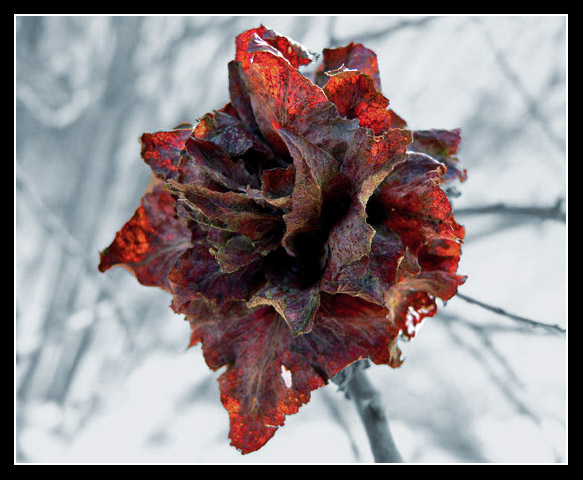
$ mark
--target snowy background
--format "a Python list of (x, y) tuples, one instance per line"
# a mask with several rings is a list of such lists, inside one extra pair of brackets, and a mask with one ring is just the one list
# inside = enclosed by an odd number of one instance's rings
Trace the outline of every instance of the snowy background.
[[(566, 17), (388, 17), (230, 17), (15, 17), (15, 462), (348, 463), (373, 461), (366, 436), (353, 404), (332, 384), (314, 392), (311, 402), (299, 409), (260, 451), (244, 456), (228, 444), (228, 414), (219, 401), (217, 375), (206, 367), (199, 346), (188, 350), (189, 325), (171, 311), (167, 293), (140, 285), (123, 269), (97, 272), (98, 255), (135, 211), (150, 174), (140, 157), (139, 136), (197, 119), (228, 102), (227, 63), (234, 57), (234, 36), (263, 23), (316, 51), (357, 41), (377, 52), (383, 92), (412, 129), (462, 128), (461, 161), (468, 170), (469, 181), (455, 186), (461, 196), (452, 199), (457, 219), (468, 231), (458, 272), (469, 276), (460, 293), (534, 321), (566, 328)], [(400, 344), (407, 358), (400, 369), (374, 365), (366, 372), (381, 394), (395, 439), (407, 463), (567, 462), (567, 334), (556, 329), (535, 327), (455, 297), (424, 325), (414, 341)]]

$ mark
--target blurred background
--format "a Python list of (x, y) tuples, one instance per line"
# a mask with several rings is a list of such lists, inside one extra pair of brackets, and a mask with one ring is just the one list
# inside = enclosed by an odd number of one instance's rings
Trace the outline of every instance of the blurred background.
[(15, 463), (124, 463), (147, 462), (170, 463), (345, 463), (373, 461), (367, 439), (354, 405), (332, 384), (314, 392), (311, 400), (258, 452), (244, 456), (228, 444), (228, 414), (219, 401), (217, 377), (205, 364), (199, 347), (188, 348), (189, 324), (170, 310), (168, 293), (142, 286), (123, 268), (98, 274), (99, 251), (107, 246), (138, 205), (150, 174), (140, 157), (139, 135), (191, 122), (228, 102), (227, 64), (234, 56), (234, 37), (263, 23), (316, 52), (355, 41), (377, 52), (383, 93), (412, 129), (462, 128), (459, 156), (470, 177), (451, 192), (456, 218), (467, 230), (459, 273), (469, 276), (460, 293), (425, 323), (413, 341), (400, 344), (406, 360), (400, 369), (374, 365), (366, 371), (382, 397), (395, 439), (407, 463), (567, 463), (566, 204), (566, 16), (408, 17), (386, 16), (293, 16), (277, 17), (233, 16), (137, 17), (15, 16), (15, 341)]

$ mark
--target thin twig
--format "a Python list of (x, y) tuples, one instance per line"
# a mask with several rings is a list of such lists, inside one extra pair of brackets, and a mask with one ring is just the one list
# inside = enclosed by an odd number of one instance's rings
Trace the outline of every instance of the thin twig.
[(495, 62), (504, 76), (514, 88), (525, 103), (527, 110), (531, 117), (541, 128), (542, 132), (548, 139), (561, 153), (565, 154), (566, 144), (565, 139), (561, 138), (552, 128), (547, 116), (541, 109), (541, 102), (530, 94), (521, 77), (511, 63), (506, 57), (503, 51), (497, 47), (489, 30), (481, 17), (469, 17), (473, 22), (481, 27), (486, 43), (494, 56)]
[[(487, 356), (484, 355), (485, 348), (478, 348), (458, 335), (457, 330), (445, 321), (444, 325), (448, 329), (451, 339), (458, 345), (466, 350), (470, 355), (476, 359), (478, 365), (482, 367), (490, 379), (493, 385), (505, 396), (509, 403), (515, 407), (518, 412), (531, 418), (536, 424), (540, 424), (540, 419), (521, 397), (520, 393), (517, 391), (518, 384), (513, 380), (514, 374), (509, 378), (504, 378), (496, 372)], [(499, 363), (500, 359), (497, 353), (492, 352)]]
[(559, 198), (553, 206), (545, 207), (521, 206), (511, 206), (501, 203), (481, 206), (461, 208), (455, 210), (456, 216), (472, 215), (493, 214), (520, 216), (528, 216), (543, 219), (549, 219), (566, 223), (566, 213), (562, 210), (563, 199)]
[(360, 368), (354, 364), (347, 368), (354, 367), (346, 385), (346, 390), (348, 397), (354, 400), (359, 414), (363, 422), (369, 441), (375, 463), (402, 463), (403, 461), (394, 441), (390, 431), (388, 421), (381, 403), (379, 394), (373, 386), (366, 375), (364, 368)]
[(548, 330), (563, 333), (567, 330), (556, 324), (548, 324), (510, 313), (500, 307), (490, 305), (485, 303), (463, 294), (459, 293), (455, 296), (469, 303), (477, 305), (495, 313), (529, 325), (533, 327), (537, 327), (544, 328)]
[(375, 31), (368, 31), (358, 34), (354, 34), (351, 38), (335, 37), (332, 30), (329, 25), (329, 32), (330, 44), (339, 45), (343, 45), (355, 39), (363, 43), (372, 41), (380, 38), (384, 38), (400, 30), (423, 27), (425, 25), (438, 19), (440, 17), (432, 16), (420, 17), (422, 18), (413, 19), (405, 18), (385, 28)]

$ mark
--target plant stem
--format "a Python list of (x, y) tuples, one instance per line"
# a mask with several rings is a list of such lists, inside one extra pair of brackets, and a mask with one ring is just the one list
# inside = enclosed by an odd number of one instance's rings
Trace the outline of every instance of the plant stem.
[(365, 428), (373, 455), (375, 463), (399, 463), (403, 462), (402, 458), (398, 450), (391, 434), (386, 416), (380, 400), (379, 394), (369, 380), (364, 369), (360, 368), (354, 370), (347, 384), (347, 393), (355, 402), (356, 406)]

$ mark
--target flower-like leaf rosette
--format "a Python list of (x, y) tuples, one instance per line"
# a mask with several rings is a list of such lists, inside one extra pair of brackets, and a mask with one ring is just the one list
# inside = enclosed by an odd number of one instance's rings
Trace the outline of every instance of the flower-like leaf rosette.
[(413, 336), (418, 323), (437, 312), (436, 298), (451, 299), (465, 278), (456, 274), (464, 230), (454, 219), (450, 203), (440, 184), (455, 178), (466, 180), (455, 155), (461, 137), (458, 130), (409, 131), (404, 120), (391, 110), (381, 91), (376, 55), (358, 43), (325, 51), (312, 81), (298, 70), (313, 61), (316, 56), (288, 38), (263, 26), (243, 33), (236, 38), (236, 57), (228, 66), (230, 103), (204, 116), (195, 124), (141, 136), (142, 156), (155, 176), (135, 214), (117, 234), (112, 244), (101, 253), (101, 272), (117, 264), (133, 272), (141, 283), (170, 291), (173, 311), (185, 315), (192, 328), (191, 345), (201, 343), (207, 365), (214, 370), (226, 367), (219, 380), (222, 402), (229, 413), (231, 443), (246, 454), (262, 447), (284, 421), (310, 399), (310, 394), (359, 358), (397, 367), (401, 361), (396, 338)]

